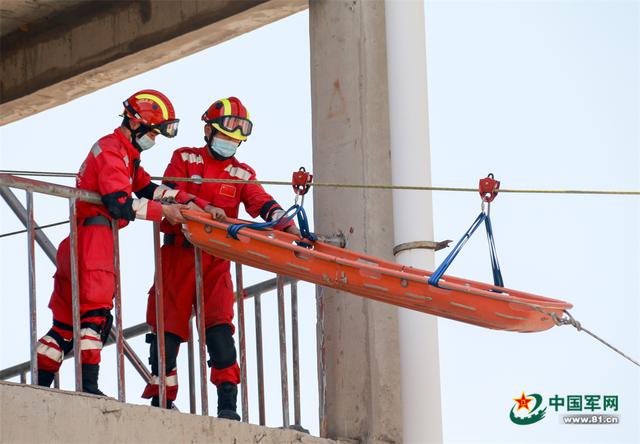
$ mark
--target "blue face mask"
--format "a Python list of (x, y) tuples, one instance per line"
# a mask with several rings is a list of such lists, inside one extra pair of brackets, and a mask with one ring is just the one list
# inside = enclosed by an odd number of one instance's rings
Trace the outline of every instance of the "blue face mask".
[(229, 158), (235, 155), (237, 149), (239, 144), (237, 141), (233, 141), (214, 137), (212, 141), (211, 146), (212, 150), (221, 157), (225, 158)]

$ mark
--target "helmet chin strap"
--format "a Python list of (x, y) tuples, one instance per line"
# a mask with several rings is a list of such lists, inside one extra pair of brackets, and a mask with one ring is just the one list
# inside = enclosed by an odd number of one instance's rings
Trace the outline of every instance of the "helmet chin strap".
[(130, 125), (130, 119), (125, 116), (123, 123), (130, 132), (131, 136), (131, 142), (134, 147), (140, 152), (144, 151), (140, 146), (137, 141), (138, 136), (142, 136), (149, 131), (145, 130), (143, 125), (140, 125), (135, 131)]

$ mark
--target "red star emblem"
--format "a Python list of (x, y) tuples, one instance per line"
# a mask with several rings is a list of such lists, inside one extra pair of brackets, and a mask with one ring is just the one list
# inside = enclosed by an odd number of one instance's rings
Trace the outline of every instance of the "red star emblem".
[(524, 392), (522, 392), (522, 394), (520, 398), (513, 398), (513, 400), (517, 403), (518, 407), (516, 411), (520, 410), (521, 408), (525, 408), (529, 411), (531, 410), (530, 409), (528, 405), (533, 399), (534, 398), (528, 398), (526, 397)]

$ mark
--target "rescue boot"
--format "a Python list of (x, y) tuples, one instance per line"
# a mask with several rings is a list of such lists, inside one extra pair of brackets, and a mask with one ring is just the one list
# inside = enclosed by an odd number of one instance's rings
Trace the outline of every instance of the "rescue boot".
[(99, 390), (98, 386), (99, 364), (82, 364), (82, 376), (83, 392), (103, 396), (105, 396), (104, 393)]
[(54, 379), (55, 375), (55, 373), (49, 371), (43, 370), (38, 370), (38, 384), (39, 386), (50, 387)]
[[(159, 397), (160, 396), (153, 396), (151, 399), (151, 406), (158, 407), (160, 406)], [(173, 401), (168, 399), (166, 401), (166, 408), (168, 409), (172, 409), (173, 407)]]
[(225, 382), (217, 386), (218, 402), (218, 418), (240, 421), (240, 417), (236, 411), (237, 407), (237, 396), (238, 390), (235, 384), (229, 382)]

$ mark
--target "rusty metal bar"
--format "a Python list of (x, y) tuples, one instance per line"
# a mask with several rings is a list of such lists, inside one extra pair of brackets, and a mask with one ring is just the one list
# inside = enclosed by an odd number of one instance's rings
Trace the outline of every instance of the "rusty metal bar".
[(279, 331), (280, 355), (281, 385), (283, 425), (286, 429), (290, 426), (289, 415), (288, 386), (287, 361), (286, 342), (285, 312), (284, 289), (284, 281), (281, 275), (277, 275), (277, 291), (278, 309)]
[[(134, 368), (146, 383), (150, 383), (152, 379), (152, 375), (149, 371), (147, 367), (138, 356), (128, 343), (127, 341), (123, 339), (123, 353), (128, 359)], [(136, 326), (124, 330), (123, 336), (126, 340), (127, 337), (127, 331), (133, 331), (139, 334), (134, 334), (130, 337), (134, 337), (148, 332), (150, 330), (147, 324), (147, 328), (143, 331)], [(117, 334), (114, 326), (112, 326), (106, 346), (116, 343)]]
[(19, 177), (4, 173), (0, 173), (0, 185), (44, 194), (51, 195), (84, 201), (97, 204), (102, 205), (101, 197), (98, 193), (66, 186), (30, 179)]
[(266, 425), (265, 407), (264, 388), (264, 375), (263, 342), (261, 313), (261, 294), (255, 294), (254, 301), (256, 340), (256, 349), (257, 371), (258, 393), (259, 423), (261, 425)]
[(73, 348), (75, 359), (75, 383), (76, 391), (83, 392), (82, 381), (82, 359), (80, 351), (81, 350), (80, 319), (79, 285), (78, 266), (78, 228), (76, 214), (76, 198), (69, 198), (70, 220), (70, 259), (71, 277), (72, 299), (72, 313), (73, 335)]
[[(0, 186), (0, 194), (19, 220), (21, 221), (23, 225), (27, 228), (28, 220), (27, 210), (25, 208), (15, 195), (8, 187)], [(55, 266), (56, 262), (56, 249), (43, 231), (35, 229), (35, 240), (43, 250), (47, 256), (52, 261)], [(34, 229), (38, 227), (38, 225), (34, 223)]]
[(194, 353), (193, 330), (193, 313), (189, 320), (189, 327), (188, 350), (188, 361), (189, 383), (190, 414), (196, 414), (196, 400), (195, 377), (195, 358)]
[(326, 389), (325, 372), (326, 364), (324, 338), (324, 310), (323, 287), (316, 285), (316, 317), (317, 315), (316, 330), (317, 360), (317, 373), (319, 401), (319, 433), (320, 437), (328, 437), (328, 429), (326, 421), (325, 410)]
[(30, 332), (30, 362), (31, 384), (38, 385), (38, 374), (37, 353), (36, 349), (38, 340), (37, 335), (37, 310), (35, 266), (35, 247), (34, 234), (35, 230), (34, 213), (33, 192), (27, 190), (26, 194), (27, 200), (27, 228), (28, 232), (27, 241), (28, 263), (29, 297), (29, 308), (30, 314), (29, 318)]
[(248, 395), (246, 361), (245, 321), (244, 314), (244, 294), (242, 268), (242, 264), (236, 262), (235, 266), (236, 274), (236, 300), (238, 315), (239, 344), (240, 352), (240, 372), (242, 411), (242, 422), (249, 422)]
[(156, 329), (158, 364), (159, 392), (159, 406), (166, 409), (166, 377), (165, 354), (164, 316), (163, 289), (162, 263), (160, 239), (160, 230), (158, 222), (153, 222), (154, 251), (155, 259), (155, 297), (156, 319)]
[(298, 319), (298, 301), (297, 284), (293, 283), (290, 287), (291, 295), (292, 330), (293, 366), (294, 403), (294, 423), (297, 427), (301, 425), (300, 398), (299, 350)]
[(119, 228), (117, 219), (111, 222), (113, 238), (114, 250), (114, 262), (115, 284), (114, 298), (115, 302), (115, 326), (116, 334), (115, 338), (116, 342), (116, 359), (118, 394), (118, 400), (122, 402), (126, 402), (125, 385), (125, 373), (123, 351), (124, 344), (123, 331), (121, 296), (120, 262), (119, 257)]
[(202, 259), (202, 251), (198, 248), (194, 247), (195, 261), (196, 298), (196, 313), (197, 327), (199, 335), (200, 378), (201, 394), (201, 409), (203, 417), (208, 415), (208, 391), (207, 382), (206, 345), (205, 314), (203, 288)]

